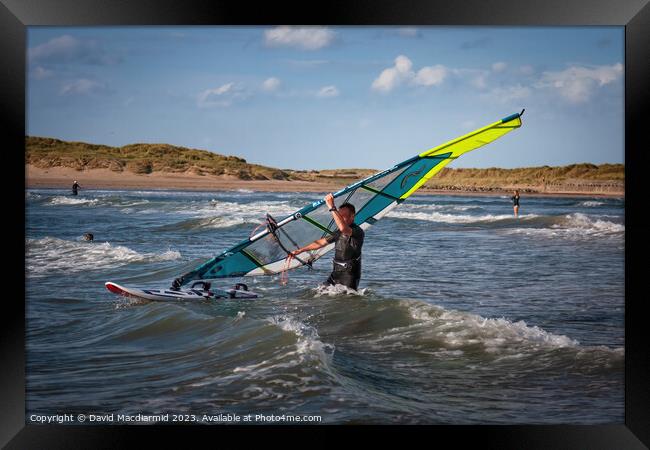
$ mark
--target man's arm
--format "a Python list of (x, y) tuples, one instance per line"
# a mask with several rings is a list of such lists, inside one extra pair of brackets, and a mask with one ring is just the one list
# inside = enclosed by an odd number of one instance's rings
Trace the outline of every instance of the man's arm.
[[(333, 218), (335, 221), (337, 226), (341, 233), (347, 236), (352, 236), (352, 231), (351, 227), (344, 222), (339, 213), (338, 210), (333, 210), (332, 213)], [(335, 207), (334, 198), (330, 192), (325, 198), (326, 203), (330, 210)]]
[(328, 242), (326, 238), (322, 238), (317, 240), (306, 246), (300, 248), (290, 253), (293, 255), (297, 255), (306, 251), (315, 250), (323, 247), (328, 244)]

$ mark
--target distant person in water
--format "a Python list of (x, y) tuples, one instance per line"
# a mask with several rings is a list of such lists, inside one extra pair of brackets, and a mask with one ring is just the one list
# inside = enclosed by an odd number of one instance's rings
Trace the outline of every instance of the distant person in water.
[(72, 189), (72, 195), (78, 195), (78, 190), (80, 186), (76, 180), (73, 182)]
[(338, 209), (335, 204), (333, 195), (330, 193), (324, 198), (338, 229), (326, 237), (317, 240), (292, 252), (288, 257), (288, 264), (291, 259), (304, 252), (318, 249), (335, 242), (335, 253), (333, 261), (333, 271), (325, 283), (329, 285), (342, 284), (352, 289), (357, 290), (361, 274), (361, 251), (364, 239), (364, 230), (354, 223), (355, 213), (355, 207), (349, 203), (343, 203)]
[(519, 191), (515, 189), (514, 194), (511, 198), (513, 202), (514, 213), (515, 217), (518, 217), (519, 207), (519, 202), (520, 198)]
[(92, 233), (84, 233), (83, 238), (86, 241), (93, 241), (94, 239), (94, 237)]

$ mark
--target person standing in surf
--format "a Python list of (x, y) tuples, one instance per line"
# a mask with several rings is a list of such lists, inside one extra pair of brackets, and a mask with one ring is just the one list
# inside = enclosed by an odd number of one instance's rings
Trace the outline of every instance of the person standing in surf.
[(330, 193), (325, 197), (325, 201), (332, 215), (338, 229), (326, 237), (315, 241), (290, 253), (287, 260), (289, 265), (292, 258), (303, 252), (318, 249), (335, 242), (335, 253), (333, 261), (333, 270), (325, 284), (331, 285), (342, 284), (352, 289), (357, 290), (361, 275), (361, 252), (365, 234), (362, 228), (355, 224), (354, 220), (356, 211), (354, 206), (349, 203), (343, 203), (338, 209), (335, 204), (333, 195)]
[(513, 202), (513, 206), (514, 212), (515, 217), (518, 217), (519, 207), (519, 202), (520, 198), (519, 191), (515, 189), (514, 194), (511, 198)]
[(72, 195), (78, 195), (78, 190), (80, 186), (76, 180), (73, 182), (72, 189)]

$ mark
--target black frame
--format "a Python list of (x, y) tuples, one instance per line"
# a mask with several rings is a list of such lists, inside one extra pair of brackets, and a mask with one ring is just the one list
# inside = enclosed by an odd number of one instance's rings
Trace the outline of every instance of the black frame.
[[(642, 269), (648, 266), (638, 253), (645, 247), (641, 170), (648, 167), (647, 138), (642, 140), (650, 93), (650, 7), (647, 0), (592, 1), (588, 0), (556, 0), (516, 2), (505, 0), (451, 2), (446, 0), (414, 0), (399, 2), (392, 0), (332, 0), (318, 4), (263, 2), (252, 4), (230, 0), (195, 0), (182, 2), (171, 0), (110, 1), (106, 0), (2, 0), (0, 7), (0, 46), (3, 56), (0, 73), (1, 109), (6, 127), (4, 155), (10, 156), (12, 170), (2, 177), (4, 198), (11, 200), (12, 212), (25, 207), (24, 159), (19, 150), (24, 148), (25, 124), (26, 26), (208, 25), (324, 24), (331, 25), (481, 25), (489, 26), (612, 25), (625, 26), (625, 153), (627, 206), (625, 224), (625, 284), (626, 294), (625, 327), (625, 423), (618, 425), (586, 426), (573, 425), (535, 426), (393, 426), (371, 427), (307, 426), (257, 427), (65, 426), (25, 425), (25, 324), (24, 320), (25, 274), (18, 265), (5, 265), (4, 278), (17, 295), (4, 295), (0, 347), (3, 368), (0, 389), (0, 445), (10, 448), (66, 448), (77, 447), (110, 448), (132, 444), (136, 433), (148, 440), (155, 437), (168, 438), (171, 430), (186, 443), (200, 432), (217, 432), (222, 445), (224, 435), (237, 432), (238, 446), (249, 444), (251, 432), (263, 431), (267, 443), (288, 434), (309, 444), (333, 430), (353, 433), (359, 430), (370, 431), (382, 439), (400, 438), (393, 432), (419, 433), (437, 444), (442, 437), (455, 445), (471, 443), (489, 448), (647, 448), (650, 444), (650, 355), (647, 349), (647, 320), (643, 314)], [(10, 237), (23, 236), (23, 244), (17, 239), (11, 253), (20, 261), (25, 250), (24, 219), (5, 221), (4, 228)]]

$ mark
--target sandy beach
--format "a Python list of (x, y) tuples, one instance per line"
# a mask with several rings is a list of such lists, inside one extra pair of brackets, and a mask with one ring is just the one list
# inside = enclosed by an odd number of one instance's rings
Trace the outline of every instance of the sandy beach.
[[(149, 174), (137, 174), (127, 171), (117, 172), (106, 169), (77, 170), (65, 167), (39, 168), (32, 165), (26, 165), (26, 188), (69, 188), (76, 179), (82, 189), (162, 189), (214, 191), (247, 189), (255, 191), (290, 192), (321, 192), (336, 191), (348, 183), (326, 182), (271, 180), (244, 180), (231, 176), (198, 175), (194, 173), (170, 173), (156, 172)], [(543, 196), (583, 196), (624, 197), (624, 190), (600, 191), (581, 189), (546, 189), (542, 186), (526, 186), (516, 186), (526, 195)], [(502, 195), (511, 193), (511, 186), (503, 190), (485, 191), (469, 190), (439, 190), (427, 188), (426, 185), (416, 193), (423, 194), (468, 195)]]

